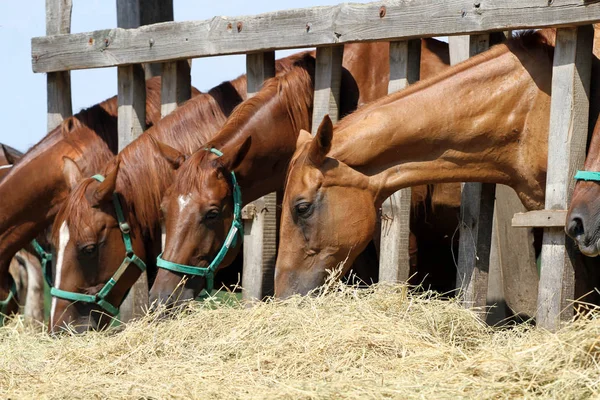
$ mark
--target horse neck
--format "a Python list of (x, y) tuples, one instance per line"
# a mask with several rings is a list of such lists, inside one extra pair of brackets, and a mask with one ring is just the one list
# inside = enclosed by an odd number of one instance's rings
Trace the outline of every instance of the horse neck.
[(312, 83), (310, 79), (299, 79), (295, 85), (280, 85), (264, 88), (260, 95), (245, 102), (231, 117), (221, 131), (211, 142), (211, 146), (221, 150), (226, 155), (232, 154), (250, 136), (252, 145), (235, 172), (242, 190), (244, 203), (253, 201), (273, 191), (280, 190), (283, 186), (287, 166), (295, 150), (296, 142), (300, 129), (310, 129), (312, 109)]
[(338, 125), (333, 138), (331, 156), (377, 180), (379, 198), (383, 199), (401, 188), (431, 183), (475, 181), (506, 184), (514, 187), (528, 207), (535, 208), (543, 206), (549, 107), (549, 94), (551, 67), (551, 58), (534, 60), (526, 54), (515, 54), (502, 46), (454, 68), (439, 77), (423, 82), (360, 111)]
[[(120, 167), (115, 190), (122, 195), (127, 209), (132, 211), (128, 213), (129, 223), (136, 224), (146, 238), (161, 240), (155, 235), (160, 217), (160, 202), (166, 190), (173, 181), (174, 175), (172, 167), (160, 154), (157, 148), (152, 144), (150, 136), (186, 154), (191, 154), (212, 139), (226, 120), (230, 113), (242, 100), (246, 96), (245, 75), (232, 81), (224, 83), (212, 89), (207, 94), (200, 94), (189, 100), (157, 123), (119, 153)], [(112, 168), (112, 164), (105, 167), (106, 172)]]
[[(62, 157), (66, 156), (75, 160), (85, 174), (90, 175), (100, 169), (101, 165), (114, 158), (114, 154), (100, 135), (85, 124), (76, 125), (68, 134), (71, 137), (77, 137), (77, 143), (65, 138), (60, 126), (46, 136), (35, 148), (28, 152), (0, 183), (0, 196), (2, 203), (0, 210), (0, 278), (7, 269), (9, 261), (17, 251), (25, 246), (45, 228), (51, 223), (68, 193), (62, 171)], [(111, 122), (106, 122), (103, 126), (110, 127)], [(114, 135), (116, 138), (116, 122)], [(87, 157), (92, 152), (93, 156)]]

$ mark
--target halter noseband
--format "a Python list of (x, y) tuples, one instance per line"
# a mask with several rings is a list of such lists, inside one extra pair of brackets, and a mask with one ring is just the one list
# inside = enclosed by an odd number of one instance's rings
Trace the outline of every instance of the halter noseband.
[[(97, 294), (91, 295), (62, 290), (51, 286), (51, 296), (72, 301), (79, 301), (97, 305), (107, 312), (113, 315), (118, 315), (120, 305), (113, 305), (106, 299), (118, 281), (132, 263), (143, 273), (146, 269), (146, 264), (135, 253), (131, 243), (130, 230), (130, 226), (125, 220), (122, 208), (117, 194), (113, 192), (113, 202), (126, 251), (125, 258), (117, 270), (109, 280)], [(101, 175), (94, 175), (92, 178), (99, 182), (103, 182), (105, 178)]]
[[(203, 277), (206, 279), (206, 287), (200, 297), (205, 297), (214, 289), (214, 277), (217, 269), (227, 254), (230, 248), (236, 245), (238, 237), (243, 237), (243, 226), (241, 214), (242, 202), (241, 190), (239, 186), (234, 172), (231, 170), (231, 177), (233, 189), (234, 217), (231, 227), (221, 248), (213, 260), (208, 267), (201, 267), (175, 263), (162, 258), (162, 252), (157, 259), (157, 267), (171, 271), (188, 275)], [(221, 157), (224, 153), (214, 148), (203, 149)]]
[(589, 181), (600, 182), (600, 172), (590, 171), (586, 171), (578, 170), (574, 177), (574, 179), (578, 181), (582, 180), (585, 181)]

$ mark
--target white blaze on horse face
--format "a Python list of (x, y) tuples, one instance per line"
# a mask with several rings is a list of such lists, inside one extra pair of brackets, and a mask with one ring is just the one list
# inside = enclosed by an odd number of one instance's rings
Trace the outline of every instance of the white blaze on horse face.
[[(56, 267), (54, 287), (58, 289), (60, 288), (60, 284), (62, 272), (62, 267), (64, 256), (65, 249), (70, 239), (69, 229), (66, 220), (62, 224), (59, 231), (58, 249)], [(51, 313), (51, 325), (54, 326), (55, 314), (57, 300), (56, 296), (52, 298)]]
[(179, 211), (181, 214), (184, 209), (189, 203), (191, 199), (191, 195), (189, 194), (187, 195), (181, 195), (178, 197)]

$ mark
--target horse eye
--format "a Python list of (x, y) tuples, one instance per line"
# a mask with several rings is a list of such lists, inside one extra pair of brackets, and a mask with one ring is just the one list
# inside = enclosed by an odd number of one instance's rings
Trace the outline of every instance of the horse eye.
[(210, 210), (205, 214), (204, 220), (214, 220), (218, 218), (220, 214), (218, 210), (214, 209)]
[(87, 255), (91, 255), (95, 253), (97, 249), (97, 245), (93, 244), (89, 244), (91, 245), (87, 245), (82, 248), (81, 247), (81, 251)]
[(300, 216), (307, 216), (309, 213), (311, 209), (312, 204), (308, 202), (302, 202), (295, 205), (295, 210), (297, 215)]

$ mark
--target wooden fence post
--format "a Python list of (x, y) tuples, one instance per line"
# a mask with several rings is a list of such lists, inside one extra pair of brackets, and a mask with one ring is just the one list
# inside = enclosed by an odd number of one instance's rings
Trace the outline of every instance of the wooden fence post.
[[(243, 210), (244, 226), (243, 271), (242, 278), (243, 300), (260, 300), (265, 296), (273, 294), (274, 266), (275, 268), (277, 241), (276, 193), (271, 193), (247, 205)], [(247, 83), (247, 98), (254, 96), (261, 88), (264, 81), (275, 76), (275, 51), (260, 53), (254, 53), (246, 55)]]
[(178, 61), (163, 63), (162, 67), (161, 94), (161, 117), (164, 117), (173, 111), (179, 105), (191, 98), (191, 86), (190, 63), (187, 59)]
[[(462, 194), (459, 251), (457, 270), (457, 283), (463, 303), (468, 308), (486, 306), (488, 283), (488, 276), (492, 231), (495, 190), (495, 184), (469, 183), (464, 183)], [(468, 37), (449, 37), (451, 63), (453, 64), (464, 61), (466, 55), (473, 56), (488, 49), (489, 45), (489, 34), (481, 34)], [(468, 46), (468, 51), (463, 47)]]
[[(61, 72), (53, 72), (47, 74), (47, 128), (49, 132), (56, 127), (66, 118), (72, 115), (71, 87), (69, 70)], [(66, 34), (70, 33), (71, 23), (72, 0), (46, 0), (46, 35)]]
[[(381, 231), (380, 254), (379, 281), (396, 282), (405, 282), (409, 279), (410, 269), (409, 244), (410, 230), (411, 188), (406, 188), (395, 193), (383, 203), (381, 213)], [(392, 93), (402, 89), (420, 79), (421, 39), (414, 40), (390, 42), (390, 53), (389, 57), (390, 67), (390, 78), (388, 88), (388, 93)]]
[(318, 127), (322, 121), (323, 117), (328, 114), (335, 125), (339, 117), (341, 77), (342, 73), (343, 46), (333, 46), (331, 47), (321, 47), (317, 48), (316, 57), (315, 85), (312, 122), (312, 134), (315, 135)]
[[(591, 60), (593, 37), (593, 30), (591, 26), (583, 26), (576, 28), (563, 28), (557, 29), (553, 68), (549, 142), (545, 209), (567, 210), (575, 183), (573, 177), (577, 169), (582, 167), (585, 157), (589, 112), (589, 93), (591, 73)], [(574, 245), (571, 240), (567, 240), (563, 228), (545, 228), (542, 249), (542, 262), (539, 288), (537, 322), (539, 326), (554, 331), (559, 328), (561, 319), (572, 319), (574, 309), (570, 303), (575, 297), (575, 260), (573, 256)]]
[[(119, 152), (141, 134), (146, 128), (146, 88), (145, 81), (146, 77), (151, 77), (154, 73), (152, 67), (138, 64), (118, 67), (118, 126)], [(162, 4), (160, 0), (117, 0), (117, 26), (123, 28), (136, 28), (143, 24), (149, 24), (168, 20), (157, 15), (156, 10), (162, 10), (167, 14), (166, 18), (173, 19), (172, 0)], [(125, 322), (144, 314), (148, 307), (148, 282), (147, 273), (143, 272), (131, 289), (120, 309), (120, 319)], [(157, 19), (151, 21), (150, 17), (144, 18), (144, 16), (152, 16)]]

